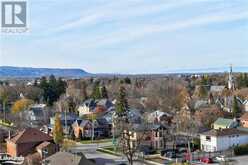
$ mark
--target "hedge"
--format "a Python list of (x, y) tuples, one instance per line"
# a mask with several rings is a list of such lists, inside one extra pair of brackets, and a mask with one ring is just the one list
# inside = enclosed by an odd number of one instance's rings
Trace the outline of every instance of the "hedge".
[(234, 148), (234, 154), (237, 155), (247, 155), (248, 153), (248, 144), (243, 145), (237, 146)]

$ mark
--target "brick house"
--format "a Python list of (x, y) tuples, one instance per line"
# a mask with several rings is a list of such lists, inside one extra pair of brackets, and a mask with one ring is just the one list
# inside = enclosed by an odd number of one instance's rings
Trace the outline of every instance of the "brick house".
[(37, 129), (33, 128), (28, 128), (24, 130), (17, 133), (14, 137), (6, 139), (7, 145), (7, 153), (14, 157), (19, 156), (27, 156), (28, 154), (36, 152), (36, 147), (45, 142), (54, 143), (53, 140), (53, 138), (47, 134), (46, 134), (42, 132)]

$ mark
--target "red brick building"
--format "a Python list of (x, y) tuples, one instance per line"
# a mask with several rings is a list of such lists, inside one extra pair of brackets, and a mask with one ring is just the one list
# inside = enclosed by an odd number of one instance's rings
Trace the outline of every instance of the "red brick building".
[[(12, 156), (27, 156), (28, 154), (36, 152), (36, 147), (45, 142), (54, 143), (53, 140), (53, 138), (47, 134), (46, 134), (42, 132), (37, 129), (33, 128), (29, 128), (17, 133), (17, 135), (11, 138), (6, 139), (7, 145), (7, 153), (8, 153)], [(56, 146), (55, 144), (54, 146)]]

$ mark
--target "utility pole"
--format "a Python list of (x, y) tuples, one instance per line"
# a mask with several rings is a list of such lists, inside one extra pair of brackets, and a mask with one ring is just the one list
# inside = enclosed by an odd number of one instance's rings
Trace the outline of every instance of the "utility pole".
[(4, 122), (6, 122), (6, 100), (3, 100), (3, 106), (4, 118)]
[(94, 136), (94, 125), (93, 112), (92, 114), (92, 139), (91, 140), (93, 144)]
[(65, 130), (66, 136), (67, 138), (68, 133), (67, 120), (67, 107), (65, 110), (65, 128), (66, 132)]
[(112, 119), (112, 144), (114, 145), (114, 149), (116, 152), (116, 143), (115, 134), (115, 130), (114, 117), (115, 114), (113, 112)]

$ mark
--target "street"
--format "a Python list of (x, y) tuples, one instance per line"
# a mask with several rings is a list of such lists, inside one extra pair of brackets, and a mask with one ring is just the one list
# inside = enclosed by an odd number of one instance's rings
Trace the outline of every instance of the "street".
[[(86, 157), (86, 158), (90, 159), (94, 159), (97, 165), (116, 165), (122, 163), (124, 163), (128, 164), (126, 157), (116, 156), (108, 154), (103, 153), (95, 150), (100, 147), (103, 147), (112, 145), (111, 141), (106, 143), (101, 143), (85, 144), (77, 143), (75, 147), (70, 148), (70, 151), (74, 153), (83, 153)], [(144, 165), (145, 163), (135, 161), (134, 164), (135, 165)]]

